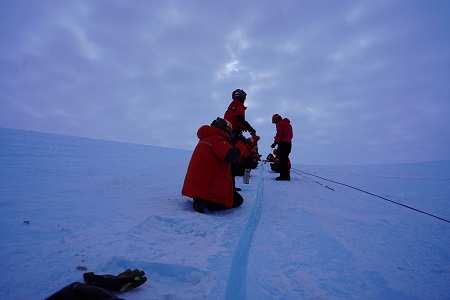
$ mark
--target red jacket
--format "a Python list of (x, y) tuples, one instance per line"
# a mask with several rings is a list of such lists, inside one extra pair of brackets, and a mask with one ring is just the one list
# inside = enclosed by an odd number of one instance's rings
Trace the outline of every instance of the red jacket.
[(276, 134), (274, 142), (276, 143), (283, 142), (292, 142), (293, 135), (293, 131), (292, 127), (288, 118), (285, 118), (276, 123)]
[[(231, 163), (223, 161), (227, 154), (233, 147), (231, 144), (231, 140), (225, 132), (215, 127), (204, 125), (198, 129), (197, 135), (200, 140), (193, 152), (187, 171), (182, 189), (182, 195), (192, 198), (200, 198), (225, 205), (231, 209), (233, 200), (233, 184), (231, 170)], [(246, 146), (240, 141), (236, 143), (236, 147), (241, 151), (241, 156)]]
[(245, 131), (249, 129), (250, 128), (246, 128), (241, 124), (237, 121), (236, 116), (239, 115), (243, 115), (245, 118), (245, 110), (246, 108), (243, 103), (238, 100), (233, 100), (230, 104), (227, 110), (224, 115), (224, 119), (230, 122), (233, 128), (233, 130), (238, 131)]

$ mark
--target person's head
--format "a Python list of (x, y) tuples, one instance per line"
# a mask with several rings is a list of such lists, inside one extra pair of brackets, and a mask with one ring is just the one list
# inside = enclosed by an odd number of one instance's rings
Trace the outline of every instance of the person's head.
[(215, 127), (219, 129), (225, 131), (223, 132), (227, 133), (231, 138), (233, 134), (232, 127), (231, 123), (228, 121), (219, 117), (215, 119), (211, 124), (212, 127)]
[(246, 97), (247, 94), (242, 89), (238, 89), (232, 92), (232, 98), (233, 100), (237, 100), (243, 103), (245, 101)]
[(282, 117), (278, 114), (274, 114), (272, 117), (272, 122), (273, 124), (277, 124), (278, 122), (282, 120)]

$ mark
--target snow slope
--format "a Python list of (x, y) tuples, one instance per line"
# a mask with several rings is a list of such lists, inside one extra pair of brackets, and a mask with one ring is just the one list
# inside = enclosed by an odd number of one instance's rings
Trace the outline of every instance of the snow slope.
[(0, 268), (5, 275), (0, 284), (0, 299), (43, 299), (71, 282), (82, 280), (81, 266), (96, 273), (118, 273), (128, 268), (144, 269), (149, 280), (141, 287), (118, 295), (127, 299), (450, 299), (450, 161), (397, 165), (363, 166), (314, 166), (294, 165), (291, 182), (276, 182), (268, 164), (261, 164), (251, 175), (250, 184), (245, 185), (237, 178), (245, 202), (240, 208), (216, 213), (200, 214), (193, 212), (191, 200), (180, 195), (181, 188), (191, 151), (112, 142), (6, 129), (0, 129)]

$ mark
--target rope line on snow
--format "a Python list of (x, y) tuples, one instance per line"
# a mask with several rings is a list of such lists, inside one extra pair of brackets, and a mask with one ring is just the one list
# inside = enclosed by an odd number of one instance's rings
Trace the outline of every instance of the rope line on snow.
[(407, 205), (391, 200), (381, 196), (375, 194), (355, 187), (342, 183), (336, 181), (321, 177), (317, 175), (311, 174), (294, 168), (290, 168), (297, 174), (300, 174), (296, 172), (298, 172), (311, 176), (313, 176), (321, 179), (324, 180), (348, 187), (368, 194), (382, 199), (389, 202), (396, 204), (415, 211), (424, 214), (438, 219), (444, 221), (450, 224), (450, 220), (431, 214), (426, 212)]
[(302, 171), (294, 169), (295, 168), (291, 168), (291, 171), (299, 175), (301, 175), (305, 178), (307, 178), (326, 188), (331, 190), (334, 191), (334, 189), (326, 185), (323, 185), (321, 182), (317, 181), (314, 180), (310, 178), (299, 173), (299, 172), (303, 172)]

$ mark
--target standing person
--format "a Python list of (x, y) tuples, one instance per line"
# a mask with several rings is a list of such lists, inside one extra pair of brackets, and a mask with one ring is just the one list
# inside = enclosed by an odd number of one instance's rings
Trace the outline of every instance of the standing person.
[[(232, 92), (232, 101), (229, 105), (226, 112), (224, 114), (224, 119), (230, 122), (233, 128), (233, 143), (242, 138), (243, 131), (248, 131), (252, 136), (256, 135), (256, 131), (248, 122), (245, 118), (245, 112), (246, 108), (244, 104), (247, 95), (243, 89), (237, 89)], [(235, 188), (235, 176), (237, 176), (238, 168), (238, 163), (233, 163), (231, 167), (232, 169), (233, 185), (234, 189), (240, 191), (240, 188)]]
[(238, 140), (233, 148), (231, 137), (232, 133), (232, 128), (231, 123), (221, 118), (218, 118), (212, 122), (210, 126), (206, 125), (201, 126), (197, 133), (199, 141), (192, 155), (187, 171), (182, 189), (182, 195), (193, 198), (193, 207), (196, 212), (203, 213), (206, 207), (210, 211), (239, 207), (243, 202), (242, 196), (234, 190), (233, 181), (231, 170), (231, 164), (237, 162), (241, 157), (245, 150), (245, 145), (243, 141)]
[(281, 175), (275, 179), (278, 181), (290, 181), (289, 155), (291, 151), (292, 147), (293, 130), (288, 118), (283, 118), (277, 114), (272, 115), (272, 123), (276, 124), (276, 134), (274, 142), (271, 146), (273, 148), (278, 145), (277, 151), (278, 165), (278, 169)]
[(246, 121), (245, 116), (245, 112), (246, 108), (244, 104), (247, 95), (244, 90), (238, 89), (232, 92), (232, 101), (228, 107), (228, 108), (224, 115), (224, 119), (230, 122), (233, 128), (233, 132), (236, 138), (242, 136), (243, 131), (248, 131), (252, 136), (256, 135), (255, 129)]

